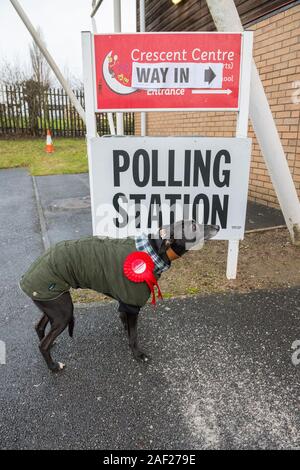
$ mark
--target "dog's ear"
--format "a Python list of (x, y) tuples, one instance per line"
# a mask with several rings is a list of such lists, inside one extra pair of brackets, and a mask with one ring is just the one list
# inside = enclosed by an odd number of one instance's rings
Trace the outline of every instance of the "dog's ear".
[(155, 249), (158, 254), (159, 255), (163, 257), (166, 253), (167, 249), (171, 246), (172, 240), (169, 236), (169, 234), (167, 228), (160, 228), (155, 237), (151, 238), (151, 243), (152, 245)]

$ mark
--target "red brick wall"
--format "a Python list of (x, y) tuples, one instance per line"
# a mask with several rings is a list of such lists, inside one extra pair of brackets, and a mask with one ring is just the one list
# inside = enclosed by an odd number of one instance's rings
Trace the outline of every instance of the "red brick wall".
[[(258, 23), (248, 29), (254, 30), (254, 56), (277, 127), (286, 155), (299, 197), (300, 195), (300, 73), (300, 4)], [(235, 131), (236, 114), (228, 112), (201, 112), (155, 113), (147, 113), (147, 135), (158, 135), (233, 136)], [(258, 202), (271, 206), (278, 206), (278, 202), (262, 156), (251, 126), (249, 124), (249, 136), (253, 138), (251, 170), (249, 188), (249, 198)], [(140, 134), (140, 115), (136, 114), (136, 133)], [(292, 97), (297, 93), (296, 84), (299, 91), (298, 97), (299, 103), (294, 103)]]

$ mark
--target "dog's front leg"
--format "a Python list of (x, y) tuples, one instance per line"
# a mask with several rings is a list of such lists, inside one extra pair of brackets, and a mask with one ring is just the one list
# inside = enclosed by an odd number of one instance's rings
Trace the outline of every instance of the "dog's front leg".
[(130, 313), (125, 313), (126, 316), (127, 330), (129, 342), (129, 347), (131, 348), (134, 358), (140, 361), (148, 361), (148, 356), (143, 352), (139, 349), (137, 339), (137, 328), (138, 314)]
[(123, 325), (125, 332), (128, 332), (128, 328), (127, 315), (125, 312), (120, 312), (120, 319)]

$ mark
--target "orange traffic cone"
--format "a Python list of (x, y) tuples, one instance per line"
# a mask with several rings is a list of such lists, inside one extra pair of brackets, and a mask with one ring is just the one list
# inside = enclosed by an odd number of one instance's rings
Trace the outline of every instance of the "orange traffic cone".
[(54, 148), (53, 144), (50, 130), (47, 130), (46, 144), (46, 148), (45, 149), (47, 153), (52, 153), (54, 152)]

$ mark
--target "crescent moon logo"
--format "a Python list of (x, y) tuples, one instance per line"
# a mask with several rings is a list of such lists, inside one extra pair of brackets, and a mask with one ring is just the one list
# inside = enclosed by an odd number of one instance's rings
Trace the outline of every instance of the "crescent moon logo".
[(110, 89), (116, 93), (123, 95), (130, 94), (136, 91), (137, 91), (137, 89), (124, 85), (117, 80), (112, 72), (111, 65), (112, 55), (112, 51), (110, 51), (105, 58), (104, 62), (103, 63), (103, 75), (106, 82)]

